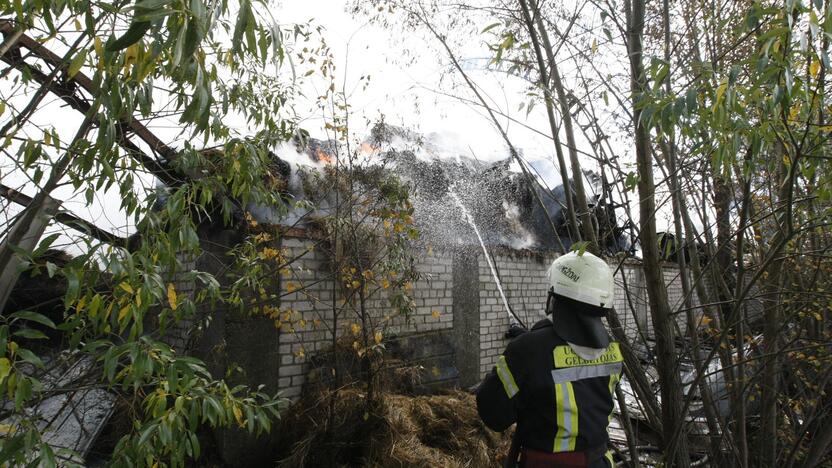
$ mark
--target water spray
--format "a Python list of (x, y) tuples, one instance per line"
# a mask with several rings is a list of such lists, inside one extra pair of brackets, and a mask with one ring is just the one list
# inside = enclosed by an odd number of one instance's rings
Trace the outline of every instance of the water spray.
[(498, 290), (506, 311), (509, 315), (510, 320), (514, 320), (526, 329), (526, 324), (522, 321), (512, 309), (509, 304), (501, 283), (494, 261), (489, 253), (478, 228), (474, 221), (473, 217), (464, 205), (459, 197), (453, 189), (449, 187), (449, 193), (461, 210), (465, 219), (472, 228), (479, 242)]

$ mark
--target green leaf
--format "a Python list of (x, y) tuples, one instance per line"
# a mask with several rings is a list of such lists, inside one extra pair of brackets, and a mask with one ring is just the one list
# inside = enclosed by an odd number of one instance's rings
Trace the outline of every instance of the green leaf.
[(590, 243), (589, 241), (580, 241), (582, 242), (577, 242), (572, 245), (570, 249), (570, 251), (577, 252), (578, 255), (581, 256), (585, 253)]
[(41, 324), (50, 328), (55, 329), (55, 325), (54, 322), (44, 315), (42, 314), (30, 311), (20, 311), (14, 313), (9, 316), (10, 322), (14, 322), (17, 320), (25, 320), (35, 322)]
[(41, 331), (29, 328), (23, 328), (18, 330), (13, 333), (14, 336), (19, 336), (23, 338), (30, 339), (48, 339), (48, 337)]
[[(31, 364), (39, 368), (43, 368), (44, 364), (42, 360), (30, 350), (23, 348), (18, 348), (17, 352), (17, 356), (22, 360)], [(23, 379), (27, 381), (30, 379)]]
[(152, 21), (134, 21), (123, 35), (119, 38), (112, 42), (109, 42), (105, 48), (107, 51), (114, 52), (125, 49), (139, 41), (152, 26)]
[(501, 25), (503, 23), (499, 22), (495, 22), (485, 27), (481, 32), (481, 34), (485, 33), (496, 27)]
[(87, 56), (87, 49), (82, 49), (71, 61), (67, 73), (69, 78), (73, 77), (79, 72), (85, 61)]
[(32, 252), (32, 256), (36, 257), (40, 256), (48, 250), (54, 242), (56, 240), (60, 237), (60, 233), (55, 233), (48, 236), (41, 241), (36, 249)]

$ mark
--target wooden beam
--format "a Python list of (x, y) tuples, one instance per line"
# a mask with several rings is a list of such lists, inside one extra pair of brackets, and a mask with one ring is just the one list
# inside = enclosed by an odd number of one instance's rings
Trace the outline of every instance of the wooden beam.
[[(54, 219), (62, 224), (88, 235), (96, 239), (109, 244), (117, 246), (125, 247), (129, 244), (127, 238), (121, 237), (99, 228), (91, 223), (65, 211), (58, 211), (55, 215)], [(25, 207), (32, 201), (31, 197), (4, 185), (0, 184), (0, 196), (10, 201)]]
[[(71, 78), (66, 76), (67, 64), (57, 55), (34, 39), (24, 34), (20, 36), (7, 53), (3, 54), (0, 59), (18, 70), (26, 66), (19, 48), (24, 48), (30, 51), (31, 55), (64, 72), (62, 80), (51, 80), (49, 75), (29, 65), (29, 70), (34, 80), (48, 87), (51, 92), (60, 98), (72, 108), (82, 113), (86, 114), (92, 107), (88, 100), (77, 93), (78, 87), (91, 94), (98, 92), (91, 79), (80, 71)], [(179, 186), (183, 181), (171, 172), (167, 166), (170, 161), (176, 158), (178, 152), (163, 142), (139, 121), (131, 118), (120, 121), (116, 128), (119, 144), (124, 148), (147, 169), (169, 186)], [(154, 152), (163, 158), (164, 162), (146, 154), (128, 138), (131, 132), (147, 144)], [(0, 32), (6, 35), (16, 34), (13, 23), (7, 20), (0, 20)]]

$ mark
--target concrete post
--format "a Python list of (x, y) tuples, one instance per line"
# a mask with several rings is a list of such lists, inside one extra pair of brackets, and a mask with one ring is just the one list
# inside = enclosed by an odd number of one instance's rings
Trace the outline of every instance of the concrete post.
[(453, 315), (453, 328), (456, 363), (459, 371), (459, 381), (461, 387), (469, 387), (478, 383), (480, 379), (480, 354), (479, 267), (477, 254), (475, 250), (465, 249), (455, 252), (453, 259), (453, 301), (452, 305)]

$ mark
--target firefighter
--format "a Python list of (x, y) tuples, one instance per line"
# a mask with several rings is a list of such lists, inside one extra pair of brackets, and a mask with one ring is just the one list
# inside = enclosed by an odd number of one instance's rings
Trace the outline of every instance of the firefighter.
[(612, 272), (605, 262), (592, 254), (571, 252), (556, 259), (548, 270), (549, 291), (546, 306), (547, 317), (510, 342), (494, 368), (477, 390), (477, 404), (479, 415), (487, 426), (496, 431), (504, 431), (517, 422), (515, 441), (505, 466), (516, 466), (518, 452), (522, 468), (605, 468), (614, 466), (611, 454), (607, 449), (608, 439), (607, 428), (612, 415), (614, 392), (622, 371), (622, 356), (617, 343), (611, 341), (601, 319), (613, 308), (614, 290)]

